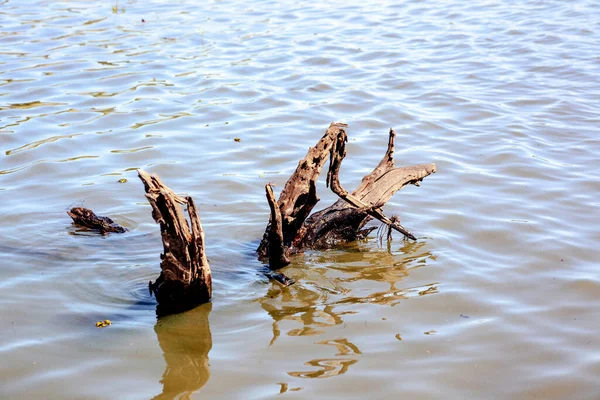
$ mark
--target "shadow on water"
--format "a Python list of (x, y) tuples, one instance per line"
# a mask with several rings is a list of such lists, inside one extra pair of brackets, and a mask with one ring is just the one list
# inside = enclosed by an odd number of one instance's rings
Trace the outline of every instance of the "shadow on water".
[[(306, 253), (303, 260), (297, 260), (285, 271), (296, 278), (296, 284), (288, 287), (272, 282), (265, 296), (257, 300), (273, 320), (272, 329), (272, 337), (269, 346), (274, 346), (282, 333), (281, 326), (292, 327), (283, 333), (289, 336), (319, 336), (340, 325), (346, 324), (346, 316), (364, 312), (364, 307), (356, 307), (361, 304), (370, 304), (382, 306), (393, 306), (414, 297), (437, 293), (439, 284), (434, 282), (415, 286), (403, 285), (412, 270), (426, 265), (427, 261), (435, 261), (437, 257), (428, 250), (427, 242), (402, 242), (401, 248), (394, 252), (389, 248), (370, 249), (355, 245), (325, 252)], [(339, 337), (315, 342), (314, 344), (330, 346), (337, 351), (334, 357), (313, 359), (303, 363), (310, 368), (306, 371), (290, 371), (287, 375), (304, 378), (325, 378), (345, 374), (352, 365), (357, 363), (362, 352), (349, 338)]]
[(212, 347), (212, 338), (209, 323), (209, 317), (212, 307), (212, 303), (206, 303), (182, 314), (176, 314), (159, 318), (154, 328), (166, 363), (166, 367), (161, 380), (163, 387), (162, 392), (152, 399), (189, 399), (192, 394), (204, 386), (208, 381), (210, 377), (209, 361), (208, 354)]

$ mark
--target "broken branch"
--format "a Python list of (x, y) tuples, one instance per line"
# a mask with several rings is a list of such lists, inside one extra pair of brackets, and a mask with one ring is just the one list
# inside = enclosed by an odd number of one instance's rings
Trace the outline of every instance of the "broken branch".
[[(169, 188), (155, 175), (151, 175), (140, 169), (137, 173), (144, 184), (147, 198), (152, 208), (152, 215), (155, 221), (160, 224), (161, 234), (164, 249), (161, 255), (161, 274), (154, 284), (150, 281), (150, 290), (154, 293), (159, 304), (159, 313), (163, 314), (183, 311), (210, 300), (212, 296), (212, 278), (209, 264), (205, 254), (204, 243), (204, 234), (194, 201), (191, 197), (181, 197), (177, 195)], [(184, 216), (182, 208), (177, 203), (186, 204), (190, 220), (190, 225)]]
[[(319, 200), (316, 193), (316, 182), (322, 168), (327, 160), (331, 149), (337, 137), (348, 125), (341, 123), (332, 123), (317, 144), (309, 149), (306, 155), (298, 164), (297, 168), (285, 184), (277, 202), (281, 215), (283, 243), (289, 247), (298, 236), (304, 222), (316, 204)], [(269, 252), (270, 222), (266, 229), (257, 251), (259, 258), (268, 258)]]
[[(416, 240), (415, 236), (398, 223), (391, 221), (388, 217), (384, 215), (381, 208), (385, 203), (372, 204), (368, 204), (353, 195), (348, 193), (341, 185), (339, 181), (339, 172), (342, 161), (346, 154), (345, 145), (347, 141), (345, 133), (337, 138), (336, 142), (331, 151), (330, 167), (327, 176), (327, 186), (331, 188), (333, 192), (352, 206), (361, 210), (385, 224), (403, 234), (412, 240)], [(380, 165), (376, 168), (375, 173), (376, 177), (371, 182), (375, 182), (380, 175), (385, 172), (380, 171), (381, 164), (387, 159), (393, 165), (393, 138), (392, 134), (390, 134), (390, 144), (386, 156)]]
[(270, 206), (271, 214), (268, 242), (269, 248), (269, 267), (272, 269), (277, 269), (288, 265), (291, 262), (287, 256), (287, 249), (284, 243), (282, 228), (282, 220), (281, 213), (274, 195), (271, 184), (267, 184), (265, 187), (267, 200)]

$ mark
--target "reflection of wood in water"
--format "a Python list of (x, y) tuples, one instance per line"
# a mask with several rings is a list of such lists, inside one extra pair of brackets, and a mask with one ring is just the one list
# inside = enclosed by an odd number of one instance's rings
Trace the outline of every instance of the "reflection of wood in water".
[(348, 356), (362, 354), (362, 353), (355, 344), (344, 338), (345, 339), (326, 340), (315, 343), (317, 344), (334, 346), (338, 351), (337, 356), (343, 356), (347, 358), (339, 358), (317, 359), (306, 362), (305, 365), (316, 367), (319, 368), (315, 371), (297, 372), (289, 372), (289, 376), (308, 378), (323, 378), (340, 375), (346, 373), (349, 367), (359, 361), (357, 358), (348, 358)]
[[(280, 335), (279, 323), (284, 320), (297, 322), (302, 326), (285, 332), (290, 336), (298, 336), (317, 335), (323, 332), (322, 328), (343, 324), (343, 312), (336, 311), (336, 307), (340, 305), (366, 303), (392, 306), (408, 298), (438, 293), (440, 284), (436, 282), (410, 287), (397, 287), (409, 274), (410, 270), (424, 266), (428, 260), (436, 260), (436, 256), (432, 255), (427, 249), (426, 242), (409, 243), (400, 248), (401, 254), (394, 255), (386, 252), (348, 251), (319, 253), (308, 263), (326, 266), (325, 268), (314, 268), (297, 270), (305, 276), (296, 276), (297, 280), (296, 284), (287, 288), (283, 288), (274, 282), (264, 298), (258, 299), (263, 308), (273, 318), (273, 333), (272, 346)], [(386, 283), (390, 286), (386, 289), (367, 292), (352, 290), (353, 284), (358, 281), (369, 281)]]
[[(426, 295), (438, 293), (439, 284), (435, 282), (409, 287), (400, 285), (413, 269), (425, 266), (428, 261), (437, 259), (428, 251), (426, 242), (401, 242), (400, 252), (393, 254), (389, 251), (367, 251), (357, 249), (353, 252), (346, 248), (339, 252), (333, 251), (313, 253), (305, 266), (300, 265), (296, 270), (293, 265), (286, 270), (297, 280), (294, 285), (285, 288), (274, 282), (265, 296), (258, 301), (273, 320), (273, 336), (269, 346), (274, 346), (281, 333), (280, 324), (285, 321), (293, 321), (297, 326), (282, 333), (288, 336), (318, 336), (324, 334), (330, 328), (344, 323), (344, 315), (357, 313), (361, 304), (393, 306), (402, 301)], [(361, 352), (358, 347), (345, 337), (339, 339), (318, 341), (314, 344), (333, 346), (338, 350), (334, 357), (313, 359), (304, 363), (313, 370), (288, 372), (289, 376), (305, 378), (328, 378), (346, 373), (350, 366), (358, 362)], [(361, 290), (354, 290), (358, 281), (366, 282), (373, 281), (372, 290), (364, 290), (365, 284), (360, 284)], [(388, 284), (387, 289), (383, 289), (381, 283)], [(315, 264), (323, 267), (315, 269)]]
[(341, 375), (347, 372), (349, 367), (357, 362), (357, 359), (315, 359), (304, 364), (320, 368), (316, 371), (298, 372), (289, 372), (288, 374), (293, 377), (310, 378), (325, 378), (333, 376)]
[(154, 397), (154, 399), (189, 399), (192, 394), (204, 386), (210, 378), (209, 361), (208, 354), (212, 347), (212, 340), (208, 318), (212, 307), (212, 303), (207, 303), (185, 313), (173, 315), (159, 319), (154, 328), (167, 365), (161, 380), (163, 387), (162, 393)]
[(335, 346), (338, 351), (337, 356), (345, 356), (351, 354), (362, 354), (362, 353), (357, 346), (350, 342), (346, 339), (337, 339), (335, 340), (327, 340), (318, 342), (315, 344), (319, 344)]

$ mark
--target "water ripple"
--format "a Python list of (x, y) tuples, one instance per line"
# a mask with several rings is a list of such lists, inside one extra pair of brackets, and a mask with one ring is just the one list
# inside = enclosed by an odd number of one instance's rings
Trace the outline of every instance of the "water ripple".
[[(136, 395), (147, 399), (159, 390), (165, 363), (194, 357), (188, 352), (162, 354), (152, 330), (154, 303), (147, 293), (147, 281), (158, 276), (160, 237), (134, 170), (142, 167), (156, 173), (175, 190), (193, 195), (201, 211), (215, 283), (215, 302), (210, 317), (214, 345), (210, 353), (210, 379), (203, 388), (184, 389), (186, 376), (165, 381), (184, 392), (218, 397), (243, 390), (249, 397), (268, 398), (285, 391), (355, 399), (364, 387), (377, 387), (382, 396), (485, 398), (500, 392), (515, 398), (566, 398), (576, 389), (580, 398), (598, 395), (595, 325), (599, 182), (594, 173), (600, 147), (597, 132), (600, 64), (597, 55), (599, 5), (593, 1), (460, 2), (452, 0), (337, 4), (280, 2), (240, 3), (230, 0), (204, 3), (124, 0), (107, 2), (3, 1), (0, 30), (0, 204), (3, 265), (0, 271), (4, 328), (0, 352), (12, 362), (0, 368), (7, 397), (132, 397), (130, 371), (136, 371)], [(253, 253), (269, 215), (262, 188), (269, 180), (281, 187), (306, 151), (335, 119), (349, 122), (348, 156), (340, 173), (344, 186), (353, 187), (377, 164), (385, 148), (390, 126), (398, 132), (396, 155), (398, 165), (437, 162), (439, 173), (426, 179), (421, 188), (406, 187), (385, 206), (420, 237), (416, 244), (394, 239), (389, 248), (375, 239), (326, 252), (310, 252), (297, 256), (284, 272), (298, 282), (287, 289), (268, 281)], [(128, 226), (131, 232), (123, 236), (99, 237), (72, 227), (64, 211), (74, 204), (87, 206)], [(323, 208), (336, 198), (320, 181), (318, 191)], [(105, 318), (116, 320), (113, 326), (99, 331), (92, 323)], [(77, 354), (77, 366), (64, 354)]]

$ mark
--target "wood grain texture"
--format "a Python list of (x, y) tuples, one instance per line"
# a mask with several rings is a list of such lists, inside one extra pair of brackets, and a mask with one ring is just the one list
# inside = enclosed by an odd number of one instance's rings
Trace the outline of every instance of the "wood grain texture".
[[(163, 245), (163, 252), (161, 256), (161, 273), (159, 277), (154, 283), (150, 282), (150, 291), (154, 293), (159, 304), (158, 312), (166, 314), (185, 310), (210, 300), (212, 296), (212, 279), (210, 267), (205, 253), (204, 240), (204, 234), (196, 207), (192, 198), (178, 196), (160, 180), (158, 176), (149, 174), (142, 170), (138, 170), (138, 174), (144, 185), (147, 198), (152, 208), (152, 215), (154, 219), (160, 226)], [(190, 220), (189, 225), (180, 204), (187, 204), (187, 209)]]

